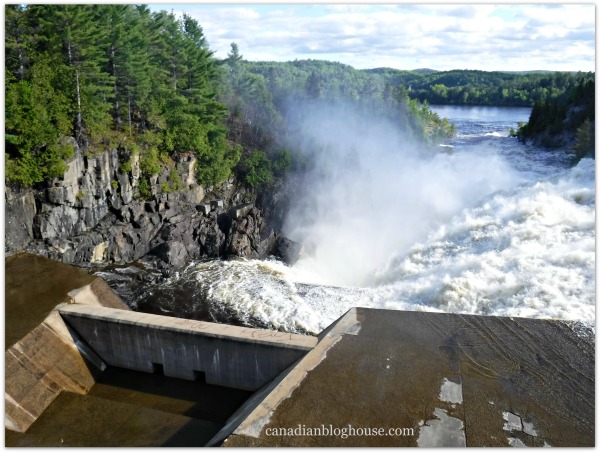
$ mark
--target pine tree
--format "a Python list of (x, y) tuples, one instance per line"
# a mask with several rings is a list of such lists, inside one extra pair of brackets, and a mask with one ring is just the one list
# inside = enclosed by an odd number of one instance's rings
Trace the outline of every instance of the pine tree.
[(62, 56), (62, 64), (67, 66), (71, 75), (72, 95), (75, 104), (74, 119), (74, 130), (77, 141), (81, 144), (87, 142), (88, 138), (97, 139), (108, 130), (110, 119), (109, 113), (110, 107), (108, 100), (112, 97), (112, 79), (108, 73), (103, 70), (108, 60), (105, 55), (107, 29), (102, 27), (98, 17), (103, 6), (97, 5), (31, 5), (34, 16), (40, 25), (41, 32), (48, 38), (48, 51)]
[(7, 71), (15, 75), (18, 80), (24, 80), (33, 56), (35, 44), (39, 37), (35, 32), (29, 19), (30, 15), (27, 9), (24, 5), (5, 5), (5, 66)]
[(589, 119), (586, 119), (577, 130), (576, 133), (575, 143), (572, 148), (578, 158), (589, 157), (595, 157), (595, 136), (593, 124)]

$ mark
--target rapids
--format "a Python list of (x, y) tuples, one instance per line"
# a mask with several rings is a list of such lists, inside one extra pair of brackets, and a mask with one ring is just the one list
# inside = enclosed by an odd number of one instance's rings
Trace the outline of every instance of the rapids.
[[(342, 196), (357, 200), (351, 215), (338, 208), (331, 199), (326, 200), (332, 211), (325, 218), (308, 217), (299, 225), (289, 227), (290, 237), (311, 244), (310, 251), (293, 268), (273, 259), (196, 262), (148, 294), (159, 312), (194, 317), (201, 312), (206, 319), (299, 332), (318, 333), (353, 306), (401, 310), (412, 310), (575, 320), (584, 332), (595, 329), (595, 160), (583, 159), (575, 167), (568, 151), (544, 151), (524, 144), (508, 136), (509, 129), (528, 119), (529, 109), (432, 106), (433, 110), (457, 124), (457, 136), (435, 156), (421, 162), (415, 155), (393, 158), (380, 167), (368, 161), (370, 176), (363, 181), (360, 171), (366, 168), (359, 162), (352, 177), (352, 185), (334, 178)], [(411, 203), (390, 204), (387, 199), (377, 202), (379, 193), (363, 193), (369, 180), (375, 186), (393, 185), (394, 196)], [(318, 197), (326, 187), (326, 179), (317, 182), (320, 192), (302, 194), (314, 198), (309, 206), (321, 208)], [(383, 176), (372, 177), (381, 167)]]

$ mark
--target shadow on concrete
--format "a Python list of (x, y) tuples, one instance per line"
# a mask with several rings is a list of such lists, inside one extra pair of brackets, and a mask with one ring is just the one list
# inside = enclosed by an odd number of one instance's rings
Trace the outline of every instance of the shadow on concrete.
[(193, 418), (218, 423), (224, 423), (250, 396), (252, 392), (208, 384), (204, 383), (201, 377), (195, 381), (190, 381), (164, 376), (159, 370), (153, 374), (114, 367), (109, 367), (99, 378), (89, 394), (96, 397), (133, 404)]

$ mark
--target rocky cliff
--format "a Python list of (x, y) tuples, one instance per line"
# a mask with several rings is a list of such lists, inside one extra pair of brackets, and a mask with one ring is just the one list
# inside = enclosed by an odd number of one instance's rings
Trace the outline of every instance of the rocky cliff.
[[(260, 209), (254, 206), (255, 196), (232, 179), (216, 187), (205, 188), (197, 184), (194, 176), (196, 160), (193, 154), (187, 153), (178, 154), (171, 165), (161, 164), (161, 171), (149, 179), (150, 196), (142, 197), (140, 191), (141, 174), (139, 156), (126, 154), (115, 149), (94, 155), (88, 154), (71, 141), (75, 153), (64, 175), (33, 189), (19, 190), (6, 187), (5, 253), (10, 254), (25, 250), (68, 263), (84, 264), (115, 263), (128, 263), (149, 254), (155, 256), (164, 269), (181, 267), (191, 260), (208, 257), (233, 256), (260, 258), (268, 254), (275, 240), (273, 229), (266, 226)], [(173, 168), (181, 181), (181, 188), (172, 191), (170, 184)], [(121, 164), (125, 161), (131, 162), (127, 167)]]

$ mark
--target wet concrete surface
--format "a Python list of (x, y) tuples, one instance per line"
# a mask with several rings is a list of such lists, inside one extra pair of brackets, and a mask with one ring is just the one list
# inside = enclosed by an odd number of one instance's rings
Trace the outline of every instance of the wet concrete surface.
[(39, 447), (62, 446), (85, 447), (135, 447), (178, 446), (197, 447), (205, 445), (219, 430), (232, 413), (246, 401), (251, 393), (207, 384), (165, 377), (160, 374), (152, 374), (110, 367), (101, 376), (98, 381), (87, 395), (79, 395), (68, 392), (61, 393), (25, 434), (5, 429), (5, 444), (9, 447)]
[(68, 300), (67, 292), (88, 284), (97, 278), (84, 270), (39, 256), (24, 253), (5, 258), (5, 321), (5, 351), (39, 325), (55, 306)]
[[(307, 367), (307, 373), (300, 383), (288, 389), (288, 394), (266, 418), (262, 412), (255, 420), (245, 420), (242, 426), (253, 426), (248, 430), (238, 429), (224, 442), (225, 446), (480, 446), (595, 446), (595, 347), (593, 338), (583, 338), (575, 334), (571, 324), (557, 321), (363, 309), (356, 309), (360, 329), (354, 328), (331, 346), (323, 360)], [(302, 429), (323, 427), (346, 428), (350, 425), (354, 428), (383, 428), (387, 434), (390, 428), (402, 428), (401, 435), (368, 436), (302, 435)], [(281, 435), (281, 430), (295, 430), (300, 434)], [(310, 362), (312, 351), (302, 360)]]

